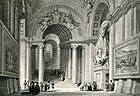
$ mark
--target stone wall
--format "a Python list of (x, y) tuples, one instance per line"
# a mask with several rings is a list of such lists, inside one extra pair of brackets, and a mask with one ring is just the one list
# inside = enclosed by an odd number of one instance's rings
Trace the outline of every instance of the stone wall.
[(0, 95), (3, 94), (10, 94), (18, 91), (19, 90), (18, 77), (19, 69), (18, 71), (19, 67), (19, 45), (18, 43), (8, 30), (2, 22), (0, 20), (0, 40), (1, 38), (0, 43), (1, 48), (0, 51), (0, 67), (1, 65), (0, 70)]
[[(139, 31), (139, 18), (138, 18), (140, 15), (138, 10), (140, 10), (139, 5), (139, 0), (129, 1), (124, 0), (123, 2), (119, 2), (119, 0), (116, 0), (115, 3), (115, 8), (116, 8), (109, 18), (112, 23), (111, 31), (112, 37), (110, 38), (112, 46), (113, 59), (111, 56), (110, 60), (112, 60), (111, 67), (112, 65), (113, 69), (114, 70), (110, 71), (112, 75), (113, 72), (113, 80), (114, 78), (116, 89), (115, 87), (115, 92), (122, 93), (122, 92), (124, 93), (139, 94), (139, 89), (140, 85), (139, 80), (140, 77), (139, 72), (140, 72), (139, 67), (140, 63), (139, 62), (139, 54), (140, 56), (139, 49), (139, 36), (140, 38)], [(119, 62), (118, 55), (121, 56), (121, 61), (123, 62)], [(132, 65), (132, 63), (134, 59), (134, 63)], [(120, 69), (116, 69), (117, 66)], [(121, 64), (121, 68), (120, 66)], [(126, 59), (123, 59), (124, 58)], [(118, 62), (120, 63), (117, 63)]]

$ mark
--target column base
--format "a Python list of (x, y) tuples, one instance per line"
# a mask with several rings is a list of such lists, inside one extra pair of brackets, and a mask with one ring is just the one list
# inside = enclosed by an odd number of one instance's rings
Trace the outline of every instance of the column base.
[(19, 91), (19, 89), (18, 80), (17, 80), (14, 78), (4, 77), (0, 77), (0, 96), (3, 96), (14, 93), (18, 91)]
[(140, 79), (135, 79), (137, 80), (131, 79), (124, 80), (120, 79), (119, 80), (117, 86), (116, 84), (116, 88), (115, 92), (118, 93), (124, 93), (133, 94), (135, 96), (140, 96)]
[[(133, 81), (133, 87), (132, 87), (132, 92), (133, 94), (138, 94), (136, 96), (140, 96), (140, 79), (138, 79)], [(139, 95), (138, 95), (139, 94)]]
[(119, 79), (118, 84), (116, 87), (117, 87), (115, 91), (115, 92), (120, 93), (124, 92), (123, 91), (124, 85), (124, 83), (122, 79)]

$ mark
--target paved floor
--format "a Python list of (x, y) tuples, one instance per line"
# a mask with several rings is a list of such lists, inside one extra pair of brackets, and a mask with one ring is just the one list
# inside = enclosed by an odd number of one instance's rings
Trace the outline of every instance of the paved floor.
[[(110, 92), (100, 91), (93, 91), (95, 92), (89, 91), (80, 91), (80, 90), (75, 84), (71, 84), (70, 82), (66, 80), (65, 82), (59, 81), (59, 82), (55, 84), (55, 89), (50, 89), (50, 91), (48, 92), (41, 92), (37, 95), (36, 96), (132, 96), (131, 94), (121, 93)], [(28, 93), (28, 91), (21, 91), (15, 94), (7, 95), (10, 96), (34, 96), (34, 95)]]
[[(93, 92), (84, 91), (78, 92), (56, 92), (58, 91), (54, 92), (56, 91), (52, 91), (50, 92), (41, 92), (37, 95), (36, 96), (132, 96), (134, 95), (124, 93), (120, 93), (108, 92), (99, 91)], [(10, 95), (7, 96), (33, 96), (35, 95), (30, 94), (27, 92), (18, 92), (18, 93)]]

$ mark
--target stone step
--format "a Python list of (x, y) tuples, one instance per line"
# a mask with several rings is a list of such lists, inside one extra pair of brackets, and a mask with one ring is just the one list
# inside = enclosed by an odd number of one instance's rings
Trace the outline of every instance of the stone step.
[[(55, 91), (57, 92), (41, 92), (37, 95), (35, 96), (135, 96), (131, 94), (121, 93), (108, 92), (100, 91), (90, 92), (92, 91), (84, 91), (78, 92), (80, 91), (74, 92), (59, 92)], [(19, 93), (8, 95), (5, 96), (33, 96), (33, 95), (26, 92), (17, 92)], [(140, 95), (138, 95), (136, 96), (140, 96)]]
[(59, 81), (55, 84), (55, 88), (79, 88), (75, 85), (77, 84), (72, 84), (71, 82), (65, 81)]

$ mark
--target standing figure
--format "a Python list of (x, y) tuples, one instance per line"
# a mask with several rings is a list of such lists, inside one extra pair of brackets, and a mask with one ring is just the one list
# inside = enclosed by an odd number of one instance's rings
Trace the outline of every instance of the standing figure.
[(88, 91), (92, 91), (92, 87), (90, 81), (88, 84)]
[(40, 88), (38, 82), (35, 82), (33, 88), (33, 95), (37, 95), (40, 91)]
[(35, 89), (36, 83), (34, 81), (31, 87), (31, 90), (33, 95), (36, 94), (36, 90)]
[(107, 20), (105, 21), (101, 24), (101, 30), (100, 28), (101, 36), (103, 41), (104, 51), (105, 51), (104, 56), (108, 56), (109, 44), (109, 33), (110, 21)]
[(54, 89), (54, 81), (52, 81), (51, 84), (52, 89)]
[(45, 82), (45, 91), (47, 91), (47, 84)]
[(26, 90), (27, 84), (26, 80), (25, 79), (23, 86), (24, 84), (24, 90)]
[(38, 82), (36, 82), (36, 89), (38, 95), (40, 91), (40, 88)]
[(30, 93), (34, 92), (32, 91), (33, 85), (33, 81), (31, 81), (29, 88), (29, 93)]
[(29, 80), (28, 82), (27, 80), (27, 88), (29, 91), (30, 84)]
[(40, 90), (43, 91), (43, 84), (44, 83), (40, 82)]
[(106, 89), (104, 90), (109, 91), (109, 83), (106, 79), (105, 88)]
[(97, 89), (97, 83), (93, 81), (92, 86), (92, 91), (96, 91)]
[(110, 91), (114, 91), (114, 87), (115, 85), (113, 81), (111, 80), (110, 79), (109, 90)]
[(42, 91), (45, 91), (45, 83), (41, 84), (43, 85)]
[(47, 84), (47, 91), (49, 91), (50, 87), (50, 81), (48, 81)]

